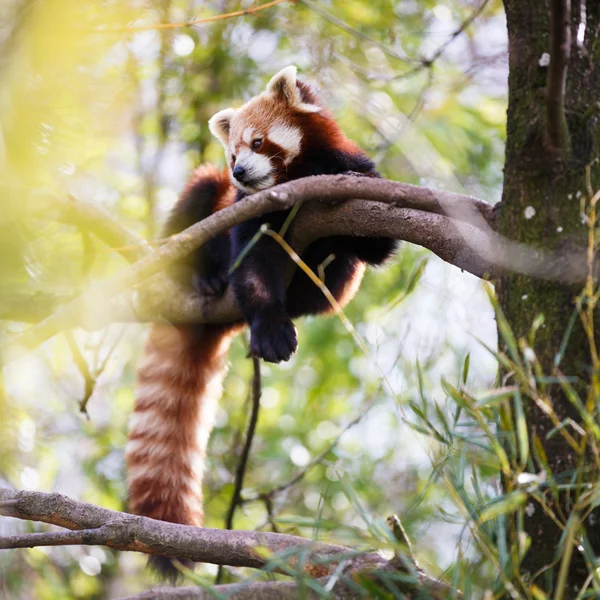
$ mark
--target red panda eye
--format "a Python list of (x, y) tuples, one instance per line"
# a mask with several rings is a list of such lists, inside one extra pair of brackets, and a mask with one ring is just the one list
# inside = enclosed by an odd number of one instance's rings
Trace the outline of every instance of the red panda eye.
[(262, 145), (262, 140), (258, 139), (255, 139), (252, 143), (252, 149), (256, 150), (260, 148)]
[(231, 157), (232, 163), (235, 163), (236, 159), (236, 155), (234, 154), (232, 154)]

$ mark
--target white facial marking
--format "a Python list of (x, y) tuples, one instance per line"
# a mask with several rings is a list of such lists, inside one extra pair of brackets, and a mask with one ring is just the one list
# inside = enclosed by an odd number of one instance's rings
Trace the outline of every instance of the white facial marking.
[(299, 128), (288, 125), (278, 125), (269, 130), (267, 138), (275, 144), (281, 147), (285, 150), (286, 154), (285, 165), (290, 164), (299, 153), (301, 148), (302, 134)]
[(249, 145), (253, 137), (254, 133), (254, 129), (251, 127), (247, 127), (243, 132), (242, 137), (243, 141), (247, 144)]
[(249, 192), (257, 191), (260, 189), (265, 189), (272, 186), (274, 182), (270, 160), (267, 156), (255, 153), (248, 149), (244, 149), (237, 155), (236, 164), (244, 168), (247, 173), (248, 183), (242, 184), (232, 178), (234, 185), (243, 190)]

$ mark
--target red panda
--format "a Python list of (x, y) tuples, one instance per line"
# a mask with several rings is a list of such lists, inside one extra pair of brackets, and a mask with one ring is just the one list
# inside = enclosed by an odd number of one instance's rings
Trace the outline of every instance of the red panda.
[[(129, 507), (132, 512), (157, 519), (198, 526), (203, 524), (202, 493), (201, 487), (206, 449), (226, 367), (226, 355), (232, 337), (247, 323), (250, 328), (252, 354), (270, 362), (287, 361), (297, 348), (297, 334), (291, 318), (331, 311), (330, 303), (304, 273), (298, 269), (287, 289), (284, 274), (290, 257), (271, 237), (263, 236), (229, 275), (230, 267), (264, 222), (279, 231), (290, 211), (281, 211), (248, 221), (213, 239), (174, 268), (172, 274), (181, 284), (204, 294), (221, 295), (230, 284), (245, 322), (223, 325), (153, 325), (138, 369), (134, 413), (131, 419), (126, 457), (129, 488)], [(209, 165), (198, 167), (167, 222), (165, 236), (177, 232), (248, 195), (287, 181), (311, 175), (350, 172), (379, 177), (373, 164), (358, 145), (348, 139), (308, 85), (296, 79), (296, 67), (290, 66), (277, 73), (269, 82), (265, 91), (237, 109), (228, 108), (215, 114), (209, 121), (210, 131), (223, 143), (229, 168), (226, 172)], [(366, 264), (381, 265), (394, 251), (398, 242), (392, 239), (335, 236), (314, 241), (301, 256), (315, 272), (330, 254), (336, 257), (325, 269), (325, 284), (343, 307), (358, 289)], [(150, 563), (164, 576), (173, 578), (178, 573), (168, 559), (153, 557)]]

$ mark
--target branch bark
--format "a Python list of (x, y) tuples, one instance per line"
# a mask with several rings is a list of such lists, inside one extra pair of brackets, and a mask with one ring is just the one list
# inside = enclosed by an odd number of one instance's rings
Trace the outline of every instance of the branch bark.
[[(304, 551), (311, 555), (305, 567), (307, 573), (318, 576), (326, 575), (335, 568), (335, 561), (329, 560), (336, 555), (346, 558), (354, 552), (349, 548), (333, 544), (317, 543), (295, 536), (267, 532), (231, 531), (194, 527), (164, 522), (105, 509), (60, 495), (37, 492), (16, 491), (0, 487), (0, 515), (48, 523), (74, 530), (70, 532), (56, 532), (7, 536), (0, 537), (0, 549), (64, 545), (104, 545), (120, 550), (156, 554), (195, 561), (239, 567), (263, 568), (268, 564), (270, 555), (283, 552)], [(279, 571), (294, 567), (294, 556), (290, 556), (287, 562), (283, 561)]]
[(163, 588), (152, 589), (137, 595), (127, 597), (122, 600), (207, 600), (214, 600), (217, 593), (223, 595), (229, 600), (296, 600), (300, 597), (309, 600), (314, 600), (324, 597), (310, 590), (305, 590), (305, 595), (301, 596), (298, 584), (294, 582), (280, 581), (272, 582), (262, 582), (239, 584), (217, 585), (208, 590), (193, 587)]
[[(433, 599), (449, 597), (452, 588), (414, 569), (408, 570), (396, 560), (388, 561), (377, 553), (359, 553), (347, 547), (307, 540), (296, 536), (268, 532), (234, 531), (200, 528), (164, 522), (105, 509), (57, 494), (19, 491), (0, 488), (0, 515), (53, 524), (73, 530), (66, 532), (49, 532), (0, 536), (0, 549), (8, 549), (64, 545), (103, 545), (120, 550), (142, 552), (222, 565), (263, 569), (297, 577), (299, 582), (252, 583), (216, 587), (217, 591), (231, 593), (233, 598), (296, 598), (308, 579), (315, 584), (327, 584), (334, 592), (334, 597), (343, 600), (356, 597), (356, 581), (365, 578), (387, 590), (392, 586), (399, 592), (406, 593), (426, 590)], [(134, 598), (210, 598), (203, 590), (189, 588), (167, 589), (146, 592)]]
[[(172, 322), (230, 322), (241, 318), (230, 290), (220, 299), (181, 294), (166, 277), (147, 281), (169, 264), (182, 258), (219, 233), (239, 223), (269, 212), (287, 209), (296, 204), (319, 200), (300, 211), (290, 230), (291, 244), (299, 253), (314, 240), (332, 235), (383, 236), (406, 240), (429, 249), (446, 261), (480, 277), (496, 278), (505, 271), (518, 272), (539, 278), (574, 283), (584, 281), (588, 274), (586, 249), (560, 248), (553, 252), (535, 250), (497, 235), (491, 227), (495, 218), (494, 207), (475, 198), (381, 179), (335, 175), (304, 178), (257, 193), (171, 237), (164, 245), (114, 276), (90, 286), (89, 290), (13, 340), (4, 357), (10, 360), (39, 345), (60, 331), (77, 327), (98, 329), (111, 322), (166, 319)], [(122, 294), (144, 283), (138, 294)], [(290, 274), (294, 265), (290, 262)]]

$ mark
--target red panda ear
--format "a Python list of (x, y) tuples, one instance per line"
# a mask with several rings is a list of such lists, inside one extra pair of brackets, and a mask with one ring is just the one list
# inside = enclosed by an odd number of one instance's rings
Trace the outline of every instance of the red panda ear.
[(227, 149), (229, 140), (231, 121), (232, 118), (236, 112), (236, 110), (232, 108), (227, 108), (215, 114), (208, 122), (211, 133), (220, 140), (223, 146)]
[(297, 67), (293, 66), (288, 66), (274, 75), (267, 85), (266, 93), (286, 103), (291, 107), (301, 112), (311, 113), (321, 111), (320, 107), (313, 104), (303, 102), (302, 97), (297, 85), (296, 79)]

